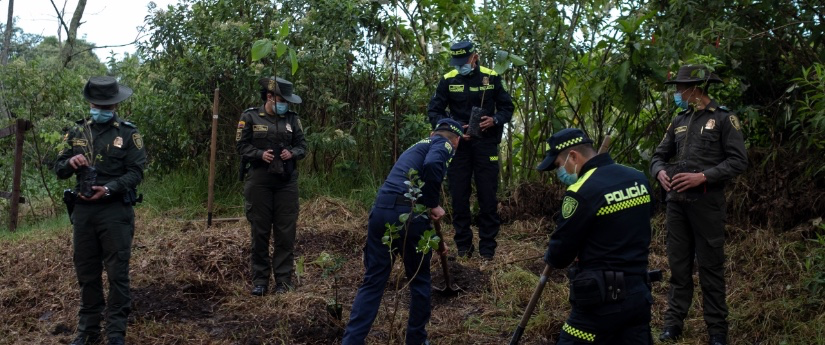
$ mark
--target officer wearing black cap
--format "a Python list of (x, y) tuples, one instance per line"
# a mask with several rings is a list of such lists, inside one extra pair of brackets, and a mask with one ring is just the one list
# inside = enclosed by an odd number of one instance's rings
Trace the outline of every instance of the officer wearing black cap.
[[(433, 125), (442, 118), (451, 118), (459, 122), (466, 128), (470, 122), (473, 107), (477, 107), (481, 113), (480, 132), (477, 137), (463, 136), (462, 143), (451, 163), (448, 176), (453, 211), (452, 220), (456, 232), (455, 239), (459, 256), (470, 256), (474, 250), (470, 208), (471, 182), (474, 176), (480, 211), (478, 216), (479, 236), (479, 253), (486, 259), (493, 259), (497, 244), (495, 239), (499, 231), (500, 220), (498, 216), (496, 195), (498, 186), (499, 160), (498, 144), (500, 143), (504, 124), (510, 122), (514, 108), (510, 95), (503, 88), (501, 78), (495, 71), (479, 65), (479, 55), (475, 52), (474, 45), (467, 40), (455, 44), (449, 49), (452, 56), (450, 63), (455, 69), (445, 74), (440, 81), (428, 107), (430, 121)], [(449, 107), (449, 114), (444, 110)]]
[(674, 99), (677, 106), (683, 110), (673, 119), (652, 157), (650, 171), (667, 193), (667, 249), (669, 266), (672, 272), (665, 324), (660, 340), (676, 340), (682, 335), (683, 321), (689, 311), (693, 295), (693, 274), (694, 252), (699, 265), (699, 278), (702, 291), (704, 317), (712, 345), (727, 345), (728, 309), (725, 301), (724, 256), (726, 205), (724, 190), (726, 182), (740, 174), (747, 168), (747, 155), (738, 117), (708, 97), (707, 88), (710, 84), (723, 82), (720, 78), (701, 65), (687, 65), (680, 68), (675, 79), (665, 83), (676, 85)]
[(544, 261), (555, 268), (566, 268), (578, 257), (577, 263), (569, 269), (571, 314), (563, 326), (557, 345), (588, 344), (619, 344), (652, 345), (650, 326), (652, 298), (647, 280), (648, 255), (651, 238), (650, 218), (652, 211), (650, 191), (646, 176), (640, 171), (615, 163), (607, 153), (599, 154), (592, 147), (592, 141), (580, 129), (568, 128), (556, 133), (548, 139), (549, 151), (537, 170), (546, 171), (555, 168), (560, 181), (569, 186), (563, 198), (561, 211), (556, 220), (556, 230), (552, 233)]
[[(261, 99), (265, 103), (259, 107), (250, 108), (243, 112), (237, 126), (236, 147), (243, 160), (250, 163), (251, 167), (244, 183), (245, 210), (252, 229), (251, 241), (252, 295), (262, 296), (267, 292), (270, 278), (274, 271), (276, 293), (284, 293), (293, 288), (291, 278), (294, 268), (294, 247), (296, 235), (296, 225), (299, 211), (298, 176), (296, 161), (305, 157), (307, 147), (298, 113), (289, 110), (289, 103), (300, 104), (302, 99), (293, 92), (293, 84), (281, 78), (268, 77), (259, 79)], [(274, 240), (274, 253), (270, 254), (270, 238)]]
[[(400, 156), (379, 191), (369, 216), (367, 240), (364, 249), (365, 276), (353, 303), (349, 321), (342, 341), (343, 345), (363, 345), (375, 318), (392, 268), (393, 258), (390, 252), (400, 255), (403, 261), (410, 289), (409, 318), (405, 344), (413, 345), (428, 344), (425, 326), (429, 322), (431, 285), (430, 266), (431, 252), (424, 255), (416, 251), (417, 244), (422, 235), (430, 226), (428, 218), (412, 216), (407, 228), (399, 220), (399, 215), (411, 212), (411, 200), (403, 195), (408, 192), (407, 175), (412, 169), (416, 170), (423, 184), (422, 195), (416, 202), (429, 208), (429, 217), (436, 221), (445, 214), (440, 204), (440, 187), (447, 170), (447, 165), (456, 150), (463, 132), (461, 124), (451, 119), (441, 119), (429, 137), (413, 145)], [(393, 240), (390, 249), (383, 242), (387, 224), (393, 224), (401, 228), (398, 239)]]
[[(66, 135), (65, 142), (70, 146), (61, 152), (56, 162), (55, 171), (58, 178), (65, 179), (75, 175), (77, 179), (77, 193), (71, 218), (73, 225), (73, 260), (81, 292), (81, 303), (78, 315), (78, 334), (71, 345), (98, 344), (101, 337), (101, 323), (105, 315), (108, 344), (124, 344), (128, 317), (131, 307), (129, 262), (134, 231), (134, 215), (135, 189), (142, 180), (146, 161), (146, 154), (142, 138), (135, 125), (122, 119), (116, 111), (117, 105), (132, 95), (132, 89), (118, 83), (114, 77), (91, 77), (84, 87), (83, 96), (90, 105), (90, 117), (79, 121)], [(109, 285), (108, 300), (104, 299), (102, 269), (106, 270)]]

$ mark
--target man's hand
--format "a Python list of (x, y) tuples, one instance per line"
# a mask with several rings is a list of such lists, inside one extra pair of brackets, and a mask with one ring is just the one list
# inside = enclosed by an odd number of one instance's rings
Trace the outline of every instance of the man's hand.
[(445, 214), (445, 212), (441, 206), (436, 206), (438, 207), (432, 208), (430, 210), (430, 217), (433, 221), (437, 221), (441, 219)]
[(468, 134), (466, 134), (469, 126), (469, 124), (466, 124), (462, 126), (462, 130), (464, 134), (462, 136), (463, 139), (466, 140), (471, 140), (471, 136)]
[(496, 125), (493, 117), (487, 116), (482, 116), (481, 119), (482, 120), (479, 125), (482, 130), (485, 130)]
[(281, 151), (280, 158), (285, 161), (291, 159), (293, 156), (291, 152), (288, 150), (284, 149)]
[(274, 158), (274, 154), (272, 149), (269, 149), (264, 152), (261, 159), (267, 163), (271, 163)]
[(91, 187), (94, 192), (94, 194), (90, 197), (89, 198), (85, 197), (82, 193), (78, 193), (78, 195), (82, 200), (89, 201), (93, 201), (101, 199), (105, 196), (106, 190), (103, 186), (93, 186)]
[(671, 190), (671, 182), (670, 178), (667, 174), (664, 169), (663, 169), (659, 171), (657, 175), (657, 179), (664, 190), (668, 192)]
[(678, 192), (682, 192), (694, 187), (698, 186), (707, 181), (706, 176), (702, 173), (679, 173), (674, 176), (670, 187)]
[(71, 167), (76, 170), (80, 167), (85, 166), (89, 166), (89, 164), (87, 160), (83, 154), (77, 154), (79, 155), (72, 156), (69, 160), (68, 162)]

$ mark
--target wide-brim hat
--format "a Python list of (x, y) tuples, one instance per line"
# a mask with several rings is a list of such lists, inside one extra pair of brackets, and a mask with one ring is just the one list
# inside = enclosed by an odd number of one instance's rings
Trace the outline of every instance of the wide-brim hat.
[(450, 65), (460, 67), (467, 63), (469, 59), (475, 51), (473, 43), (469, 41), (461, 41), (454, 44), (450, 47), (450, 52), (451, 56)]
[[(259, 83), (263, 88), (276, 94), (280, 96), (285, 100), (291, 103), (298, 104), (302, 103), (301, 97), (293, 93), (294, 88), (293, 83), (289, 81), (279, 77), (267, 77), (259, 79)], [(277, 88), (275, 87), (277, 82)]]
[(131, 96), (133, 94), (133, 90), (126, 86), (119, 84), (115, 78), (108, 76), (96, 76), (89, 79), (84, 87), (83, 94), (84, 98), (89, 102), (96, 105), (111, 105), (119, 103)]
[(707, 69), (706, 66), (700, 65), (686, 65), (679, 68), (676, 78), (665, 82), (665, 84), (694, 83), (723, 83), (722, 79)]
[(537, 168), (537, 170), (542, 171), (552, 170), (555, 166), (554, 162), (559, 154), (564, 150), (570, 147), (588, 143), (592, 144), (593, 142), (582, 130), (575, 128), (567, 128), (553, 134), (547, 141), (550, 148), (546, 152), (546, 157)]

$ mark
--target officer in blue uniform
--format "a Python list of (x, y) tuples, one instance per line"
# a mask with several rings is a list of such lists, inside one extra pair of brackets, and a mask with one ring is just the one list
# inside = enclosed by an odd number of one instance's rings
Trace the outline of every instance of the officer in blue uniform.
[(399, 220), (399, 215), (411, 212), (411, 200), (403, 195), (408, 192), (407, 175), (411, 169), (417, 170), (423, 184), (421, 196), (416, 202), (429, 208), (429, 217), (435, 220), (439, 219), (445, 214), (440, 204), (440, 187), (447, 169), (447, 164), (453, 155), (463, 132), (459, 123), (449, 118), (439, 121), (435, 130), (428, 139), (421, 140), (405, 151), (399, 158), (379, 191), (369, 217), (367, 238), (364, 253), (365, 276), (354, 300), (349, 322), (342, 341), (343, 345), (363, 345), (377, 314), (383, 293), (391, 272), (393, 259), (390, 249), (402, 258), (407, 276), (410, 281), (410, 305), (406, 344), (428, 344), (425, 327), (430, 317), (430, 295), (431, 291), (430, 260), (432, 253), (424, 255), (415, 251), (418, 241), (426, 230), (430, 229), (429, 220), (423, 217), (413, 217), (407, 228), (402, 228), (397, 239), (392, 242), (392, 248), (388, 248), (382, 241), (388, 224), (403, 225)]
[[(479, 208), (478, 222), (479, 232), (479, 252), (484, 259), (493, 259), (497, 245), (496, 238), (499, 231), (500, 221), (497, 211), (497, 200), (496, 195), (499, 177), (499, 154), (498, 145), (501, 141), (504, 124), (510, 122), (514, 108), (510, 95), (503, 88), (501, 78), (495, 71), (479, 65), (479, 55), (475, 52), (473, 44), (466, 40), (453, 45), (450, 49), (452, 57), (450, 63), (455, 69), (445, 74), (439, 83), (428, 107), (430, 122), (434, 125), (443, 118), (451, 118), (459, 122), (466, 128), (470, 122), (473, 106), (481, 109), (480, 134), (475, 137), (465, 136), (450, 165), (448, 177), (453, 212), (452, 219), (455, 230), (455, 240), (459, 256), (471, 256), (474, 250), (470, 208), (471, 180), (474, 176)], [(449, 107), (449, 114), (444, 110)]]
[(556, 168), (560, 181), (569, 186), (564, 196), (560, 214), (556, 220), (557, 226), (550, 239), (549, 246), (544, 258), (545, 262), (555, 268), (566, 268), (578, 257), (577, 263), (569, 269), (571, 313), (563, 327), (557, 345), (580, 344), (628, 344), (639, 345), (652, 344), (650, 327), (652, 298), (647, 277), (649, 246), (651, 239), (650, 219), (652, 211), (650, 189), (646, 176), (640, 171), (615, 163), (607, 153), (597, 154), (590, 139), (580, 129), (568, 128), (555, 133), (548, 141), (550, 147), (544, 160), (537, 169), (544, 172)]

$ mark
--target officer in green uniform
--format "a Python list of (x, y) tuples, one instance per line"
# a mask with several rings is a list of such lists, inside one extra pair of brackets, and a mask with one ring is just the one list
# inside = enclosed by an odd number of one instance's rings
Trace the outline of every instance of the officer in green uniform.
[[(105, 310), (107, 344), (123, 344), (127, 325), (127, 318), (131, 308), (131, 299), (129, 283), (129, 262), (134, 231), (134, 215), (135, 189), (143, 178), (146, 156), (142, 137), (134, 125), (121, 119), (116, 113), (117, 105), (132, 94), (132, 89), (118, 84), (113, 77), (91, 77), (85, 86), (83, 95), (90, 104), (90, 118), (78, 121), (75, 127), (68, 132), (65, 139), (70, 147), (62, 151), (56, 162), (55, 171), (59, 179), (65, 179), (76, 174), (78, 193), (71, 219), (73, 223), (73, 259), (81, 293), (81, 304), (78, 316), (78, 335), (71, 345), (97, 344), (101, 335), (101, 324)], [(108, 300), (104, 300), (102, 272), (105, 267), (109, 284)]]
[[(276, 293), (284, 293), (293, 287), (291, 277), (294, 267), (294, 248), (296, 233), (296, 226), (299, 210), (297, 160), (305, 157), (307, 147), (298, 114), (290, 110), (288, 103), (301, 104), (301, 98), (293, 93), (293, 84), (281, 78), (260, 78), (262, 106), (244, 111), (237, 126), (236, 147), (243, 160), (250, 163), (251, 169), (245, 180), (244, 191), (246, 216), (251, 225), (252, 252), (251, 257), (253, 295), (262, 296), (267, 292), (270, 276), (274, 270)], [(274, 253), (270, 254), (270, 238), (274, 240)]]
[(698, 260), (700, 285), (702, 290), (704, 316), (711, 345), (727, 345), (728, 309), (725, 301), (724, 256), (726, 205), (724, 190), (726, 182), (745, 171), (747, 164), (747, 155), (738, 117), (708, 97), (707, 86), (712, 83), (722, 83), (721, 79), (702, 66), (689, 65), (680, 67), (676, 79), (665, 83), (676, 85), (675, 102), (683, 110), (674, 118), (652, 157), (650, 170), (667, 193), (667, 252), (671, 274), (665, 325), (659, 340), (666, 341), (679, 339), (683, 330), (683, 322), (689, 310), (693, 295), (693, 273), (694, 253)]

